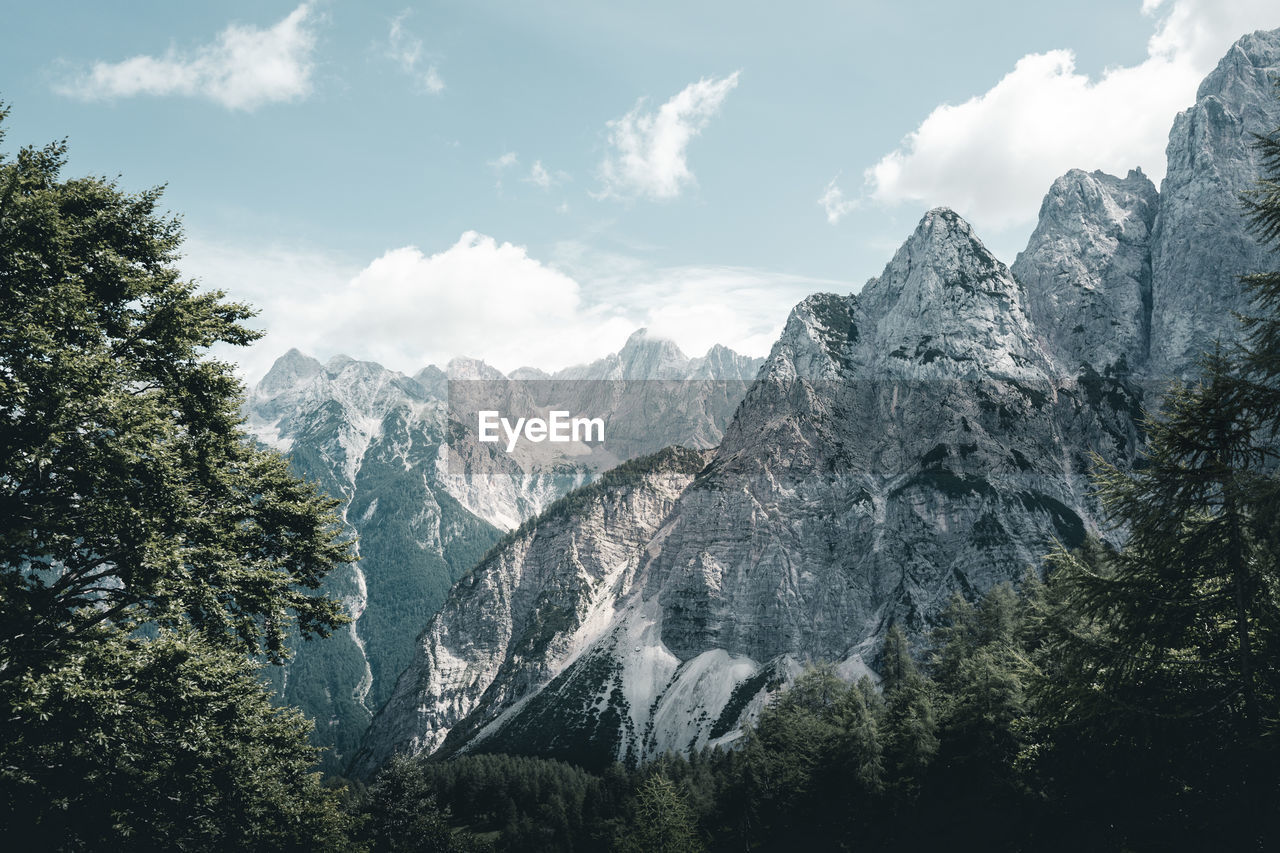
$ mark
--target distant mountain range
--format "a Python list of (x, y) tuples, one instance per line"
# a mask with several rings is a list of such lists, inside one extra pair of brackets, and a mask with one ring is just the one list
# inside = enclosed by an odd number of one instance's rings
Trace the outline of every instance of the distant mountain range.
[[(619, 352), (592, 363), (549, 374), (525, 367), (508, 376), (478, 360), (458, 358), (441, 369), (430, 365), (411, 377), (341, 355), (324, 364), (293, 349), (281, 358), (247, 396), (247, 429), (262, 442), (288, 453), (296, 469), (342, 501), (345, 524), (359, 537), (360, 562), (328, 578), (329, 592), (342, 598), (354, 620), (346, 631), (323, 641), (299, 644), (295, 659), (275, 673), (279, 693), (316, 719), (316, 742), (331, 749), (325, 765), (334, 770), (345, 765), (376, 710), (388, 699), (397, 676), (411, 662), (416, 635), (443, 603), (449, 588), (508, 530), (547, 508), (553, 501), (627, 459), (675, 444), (706, 449), (720, 443), (724, 428), (762, 362), (716, 345), (703, 357), (687, 358), (673, 343), (638, 330)], [(596, 445), (522, 445), (516, 454), (477, 440), (475, 412), (488, 406), (526, 415), (561, 408), (604, 418), (606, 440)]]
[[(319, 365), (292, 353), (253, 391), (249, 421), (260, 437), (290, 450), (298, 464), (343, 498), (366, 560), (350, 579), (352, 671), (326, 661), (323, 688), (308, 666), (318, 655), (306, 647), (289, 671), (286, 699), (306, 695), (322, 729), (333, 719), (344, 758), (370, 710), (379, 709), (351, 770), (365, 776), (394, 754), (498, 750), (568, 758), (590, 766), (732, 741), (773, 692), (809, 660), (833, 660), (849, 675), (872, 670), (881, 634), (892, 621), (922, 633), (954, 592), (975, 596), (1001, 580), (1017, 579), (1057, 542), (1076, 544), (1087, 534), (1110, 536), (1089, 488), (1090, 453), (1129, 465), (1143, 446), (1141, 416), (1170, 378), (1191, 374), (1198, 354), (1238, 334), (1233, 312), (1246, 307), (1237, 276), (1267, 268), (1269, 260), (1246, 231), (1237, 200), (1259, 171), (1250, 136), (1280, 127), (1272, 76), (1280, 72), (1280, 30), (1244, 36), (1224, 57), (1170, 131), (1167, 174), (1159, 191), (1137, 170), (1123, 178), (1073, 170), (1052, 184), (1028, 247), (1009, 268), (992, 256), (964, 220), (946, 208), (930, 211), (881, 273), (854, 296), (817, 294), (797, 305), (763, 366), (718, 349), (701, 360), (686, 360), (669, 344), (640, 336), (616, 356), (555, 378), (592, 384), (640, 378), (737, 382), (742, 392), (655, 398), (663, 416), (647, 422), (626, 393), (610, 411), (620, 426), (641, 424), (621, 453), (519, 460), (491, 453), (450, 427), (439, 389), (445, 378), (510, 382), (469, 363), (409, 379), (354, 361)], [(679, 426), (656, 435), (687, 448), (661, 450), (641, 440), (656, 423)], [(536, 407), (578, 392), (519, 389)], [(440, 476), (449, 436), (455, 434), (461, 457)], [(598, 477), (608, 456), (632, 460)]]

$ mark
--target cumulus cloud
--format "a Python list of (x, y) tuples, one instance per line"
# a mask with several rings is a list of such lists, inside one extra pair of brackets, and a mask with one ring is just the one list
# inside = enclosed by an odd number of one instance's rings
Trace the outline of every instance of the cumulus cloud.
[(853, 210), (857, 205), (856, 200), (846, 198), (843, 191), (837, 184), (838, 176), (828, 183), (822, 196), (818, 199), (818, 203), (823, 209), (829, 224), (834, 225), (838, 223), (841, 218)]
[(233, 110), (252, 110), (266, 103), (297, 100), (311, 93), (316, 16), (310, 3), (304, 3), (267, 30), (233, 23), (221, 32), (214, 42), (186, 52), (171, 47), (163, 56), (140, 55), (117, 62), (97, 62), (87, 71), (55, 86), (60, 94), (89, 100), (110, 99), (143, 95), (203, 96)]
[(387, 54), (405, 73), (411, 77), (422, 90), (434, 95), (441, 93), (445, 88), (445, 84), (435, 63), (428, 62), (423, 42), (405, 28), (404, 22), (410, 13), (407, 9), (392, 20), (388, 37)]
[(1157, 182), (1164, 175), (1166, 135), (1176, 113), (1193, 102), (1198, 83), (1240, 34), (1276, 24), (1274, 0), (1143, 0), (1142, 11), (1156, 20), (1145, 61), (1133, 66), (1111, 68), (1094, 78), (1076, 71), (1074, 52), (1064, 49), (1024, 56), (993, 88), (959, 105), (940, 105), (894, 150), (864, 172), (871, 197), (885, 203), (908, 201), (950, 205), (981, 226), (1000, 229), (1034, 221), (1041, 197), (1055, 178), (1071, 168), (1098, 169), (1121, 174), (1138, 165)]
[(481, 358), (507, 372), (525, 364), (551, 370), (589, 361), (620, 348), (632, 331), (643, 326), (675, 340), (688, 354), (699, 355), (718, 342), (755, 356), (767, 353), (792, 305), (816, 289), (849, 291), (849, 285), (745, 268), (701, 266), (654, 268), (633, 257), (600, 252), (573, 242), (558, 244), (549, 263), (531, 257), (524, 248), (469, 231), (451, 246), (430, 255), (416, 247), (395, 248), (364, 265), (314, 249), (236, 249), (224, 243), (192, 239), (187, 242), (183, 271), (262, 309), (255, 323), (269, 334), (250, 348), (223, 348), (218, 355), (239, 363), (242, 375), (250, 382), (260, 379), (276, 358), (293, 346), (323, 359), (339, 353), (374, 361), (407, 373), (463, 355)]
[(608, 122), (610, 151), (600, 166), (605, 196), (674, 199), (694, 178), (686, 160), (689, 142), (700, 133), (719, 110), (726, 96), (737, 86), (740, 72), (736, 71), (722, 79), (703, 79), (691, 84), (654, 111), (645, 111), (646, 101), (642, 98), (633, 109), (621, 118)]

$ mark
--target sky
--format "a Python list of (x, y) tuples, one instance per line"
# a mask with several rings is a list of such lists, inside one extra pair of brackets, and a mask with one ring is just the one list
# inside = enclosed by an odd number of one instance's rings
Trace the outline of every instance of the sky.
[(10, 8), (0, 37), (0, 98), (11, 107), (5, 148), (68, 139), (68, 175), (105, 175), (130, 192), (165, 184), (165, 205), (185, 221), (184, 274), (256, 307), (265, 338), (248, 350), (221, 351), (252, 382), (292, 346), (324, 359), (341, 352), (409, 373), (465, 354), (509, 371), (525, 364), (553, 370), (616, 351), (639, 326), (673, 339), (692, 356), (719, 342), (751, 355), (766, 355), (794, 304), (814, 291), (856, 292), (882, 268), (928, 208), (946, 204), (968, 219), (995, 255), (1010, 264), (1033, 229), (1040, 201), (1054, 178), (1073, 167), (1122, 174), (1137, 166), (1159, 184), (1169, 127), (1203, 78), (1240, 34), (1280, 26), (1275, 0), (1086, 0), (1054, 4), (977, 0), (970, 2), (630, 2), (458, 0), (424, 3), (335, 0), (102, 4), (67, 0)]

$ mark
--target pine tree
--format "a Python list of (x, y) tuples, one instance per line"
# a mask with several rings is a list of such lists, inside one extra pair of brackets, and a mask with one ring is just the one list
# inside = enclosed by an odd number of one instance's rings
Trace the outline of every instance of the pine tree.
[(1073, 792), (1086, 792), (1087, 810), (1103, 810), (1115, 828), (1114, 845), (1164, 837), (1174, 844), (1232, 833), (1236, 843), (1250, 843), (1262, 802), (1274, 795), (1275, 704), (1280, 695), (1280, 659), (1276, 656), (1279, 622), (1271, 477), (1262, 472), (1270, 455), (1248, 385), (1220, 351), (1205, 359), (1201, 378), (1190, 386), (1175, 384), (1165, 397), (1165, 412), (1150, 421), (1145, 463), (1132, 473), (1101, 464), (1096, 482), (1113, 524), (1129, 533), (1125, 547), (1117, 553), (1094, 547), (1083, 553), (1055, 553), (1040, 619), (1048, 631), (1034, 688), (1037, 716), (1047, 732), (1040, 767)]
[(395, 758), (379, 772), (368, 792), (361, 809), (366, 826), (366, 837), (373, 853), (463, 853), (477, 848), (477, 841), (469, 834), (457, 831), (450, 825), (451, 817), (449, 809), (439, 805), (434, 791), (417, 762), (406, 758)]
[[(1247, 333), (1244, 363), (1247, 375), (1256, 382), (1257, 402), (1272, 426), (1280, 424), (1280, 269), (1245, 276), (1243, 281), (1251, 300), (1250, 310), (1243, 319)], [(1248, 220), (1255, 236), (1265, 246), (1280, 252), (1280, 128), (1270, 134), (1255, 136), (1255, 146), (1263, 170), (1253, 190), (1245, 192), (1242, 199)], [(1276, 91), (1280, 94), (1280, 80)]]
[(883, 758), (886, 786), (902, 806), (908, 804), (917, 796), (938, 748), (936, 715), (928, 684), (912, 660), (909, 643), (900, 627), (895, 624), (886, 632), (882, 654), (883, 717), (879, 726), (884, 746)]

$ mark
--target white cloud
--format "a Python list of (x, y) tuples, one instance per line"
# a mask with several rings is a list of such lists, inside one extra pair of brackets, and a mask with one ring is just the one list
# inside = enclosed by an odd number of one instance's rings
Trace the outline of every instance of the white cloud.
[(310, 3), (303, 3), (268, 30), (233, 23), (223, 30), (214, 42), (184, 53), (172, 47), (161, 57), (140, 55), (116, 63), (97, 62), (85, 73), (56, 85), (59, 94), (91, 100), (148, 95), (204, 96), (230, 109), (252, 110), (266, 103), (297, 100), (310, 94), (316, 19)]
[(445, 88), (445, 84), (439, 73), (438, 65), (425, 61), (426, 54), (423, 42), (404, 27), (404, 22), (411, 12), (407, 10), (392, 19), (389, 33), (387, 55), (426, 92), (435, 95), (441, 93)]
[(489, 161), (489, 165), (497, 172), (501, 172), (508, 168), (518, 164), (518, 157), (515, 151), (508, 151), (493, 160)]
[(775, 342), (793, 306), (807, 296), (818, 291), (851, 292), (851, 283), (743, 267), (704, 265), (656, 267), (630, 255), (600, 251), (572, 240), (556, 244), (552, 257), (557, 267), (581, 281), (596, 301), (655, 333), (672, 339), (689, 355), (702, 355), (716, 342), (748, 355), (765, 356)]
[(502, 178), (506, 171), (517, 166), (519, 162), (517, 153), (513, 151), (508, 151), (496, 158), (487, 162), (487, 164), (494, 173), (495, 177), (495, 187), (500, 191), (503, 186)]
[(543, 189), (549, 189), (552, 185), (553, 181), (552, 177), (540, 161), (535, 161), (526, 180)]
[(1247, 31), (1276, 25), (1274, 0), (1143, 0), (1142, 12), (1158, 17), (1146, 60), (1135, 66), (1110, 68), (1095, 79), (1076, 71), (1073, 51), (1057, 50), (1024, 56), (992, 89), (961, 104), (939, 106), (896, 148), (864, 173), (872, 198), (885, 203), (908, 201), (950, 205), (982, 227), (1002, 229), (1034, 221), (1041, 197), (1054, 179), (1072, 167), (1123, 174), (1138, 165), (1157, 183), (1164, 173), (1166, 135), (1176, 113), (1193, 102), (1197, 85), (1236, 38)]
[(605, 196), (625, 197), (642, 196), (657, 199), (673, 199), (695, 179), (687, 164), (687, 147), (718, 111), (727, 94), (737, 86), (740, 72), (736, 71), (723, 79), (703, 79), (688, 86), (653, 112), (646, 112), (644, 98), (624, 117), (608, 122), (610, 151), (600, 167)]
[(262, 310), (254, 325), (269, 334), (250, 348), (220, 348), (218, 355), (238, 362), (247, 381), (259, 380), (278, 356), (294, 346), (324, 360), (340, 352), (411, 373), (430, 363), (441, 365), (458, 355), (477, 356), (506, 371), (526, 364), (550, 370), (592, 360), (620, 348), (631, 332), (643, 326), (674, 339), (689, 355), (700, 355), (716, 342), (753, 355), (767, 354), (793, 304), (817, 289), (848, 291), (850, 285), (744, 268), (699, 266), (655, 268), (634, 257), (599, 252), (578, 243), (557, 244), (551, 264), (530, 257), (526, 249), (469, 231), (452, 246), (430, 255), (413, 246), (390, 250), (366, 265), (312, 249), (234, 249), (221, 242), (187, 240), (183, 271)]
[(857, 201), (846, 198), (843, 191), (837, 184), (838, 176), (828, 183), (823, 194), (818, 200), (818, 204), (823, 208), (829, 224), (834, 225), (838, 223), (841, 218), (857, 207)]

